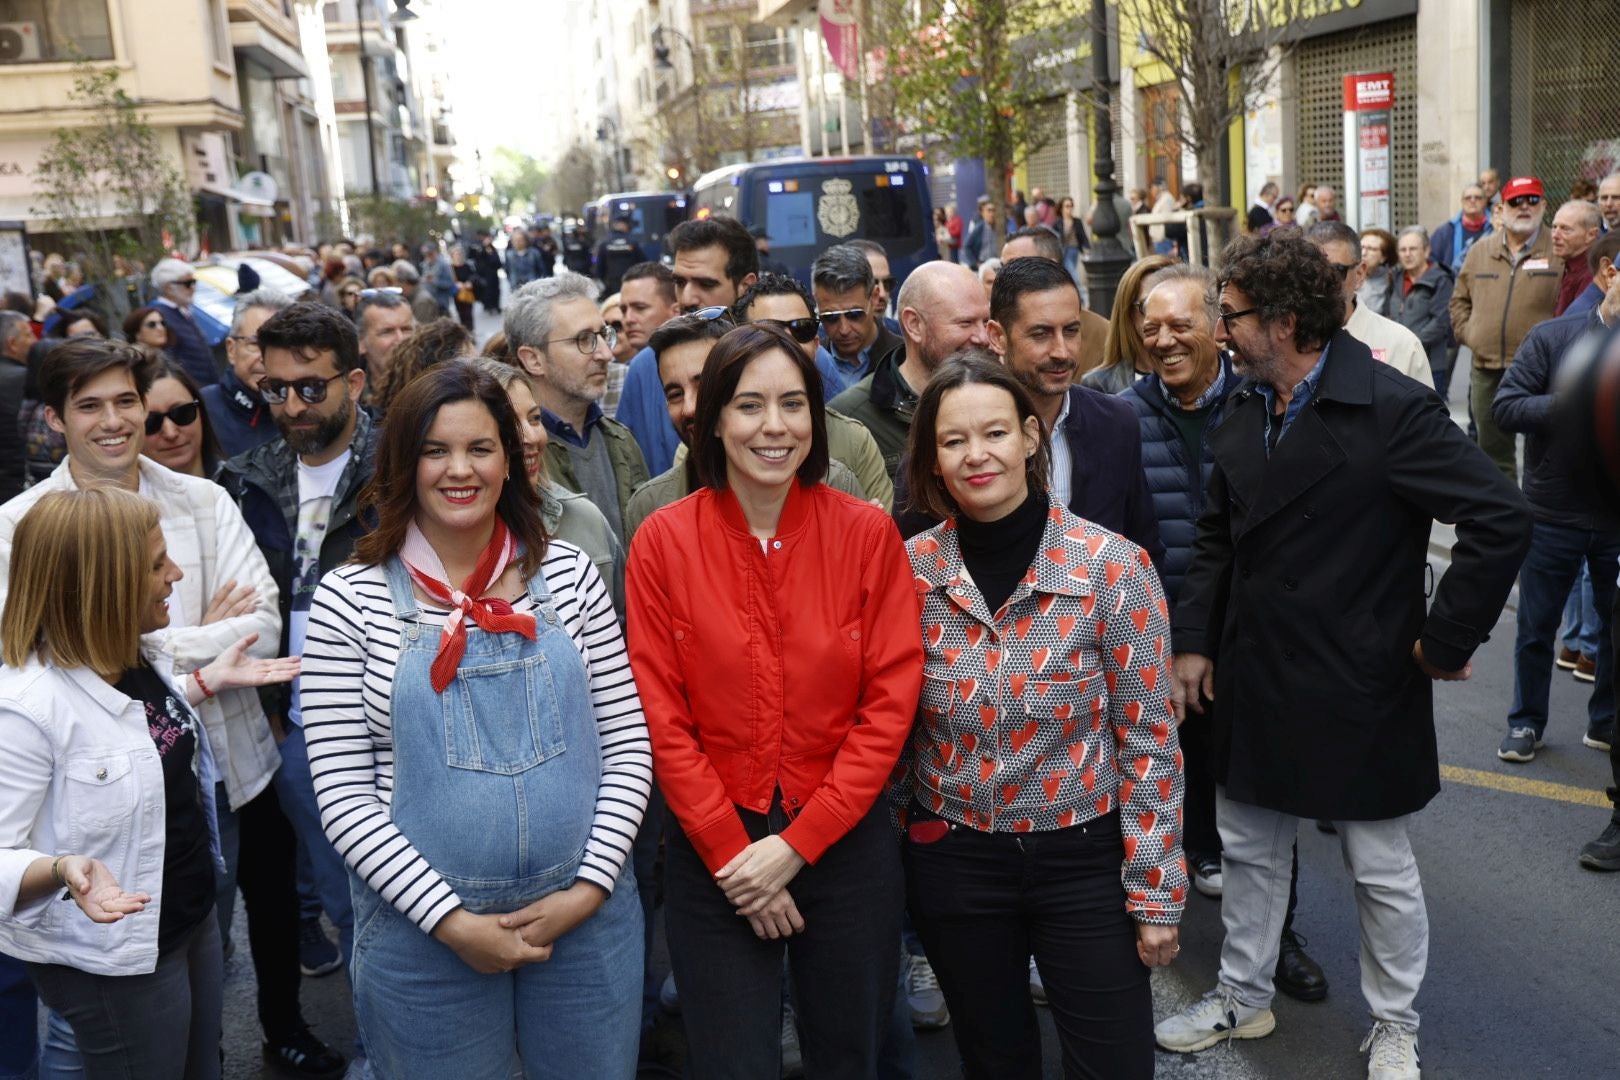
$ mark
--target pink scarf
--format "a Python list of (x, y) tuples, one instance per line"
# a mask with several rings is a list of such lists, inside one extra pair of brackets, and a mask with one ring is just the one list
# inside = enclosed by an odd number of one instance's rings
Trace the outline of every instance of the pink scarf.
[(427, 596), (451, 609), (440, 640), (439, 650), (431, 666), (431, 683), (435, 691), (441, 694), (453, 679), (466, 648), (468, 619), (490, 633), (516, 632), (533, 641), (537, 635), (535, 615), (515, 613), (510, 603), (499, 598), (482, 596), (499, 580), (515, 554), (517, 545), (505, 523), (497, 516), (492, 535), (469, 578), (454, 590), (444, 580), (447, 576), (442, 561), (413, 520), (408, 527), (400, 557), (410, 575)]

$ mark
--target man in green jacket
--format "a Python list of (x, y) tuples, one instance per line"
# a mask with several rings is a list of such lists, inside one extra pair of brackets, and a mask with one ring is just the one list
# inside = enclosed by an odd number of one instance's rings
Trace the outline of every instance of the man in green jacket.
[(632, 491), (650, 477), (641, 451), (629, 429), (604, 415), (600, 406), (617, 334), (606, 325), (596, 304), (598, 285), (582, 275), (567, 272), (529, 283), (512, 296), (503, 321), (510, 356), (535, 379), (544, 424), (550, 438), (545, 454), (548, 476), (563, 486), (586, 495), (603, 513), (622, 548), (626, 543), (625, 519)]

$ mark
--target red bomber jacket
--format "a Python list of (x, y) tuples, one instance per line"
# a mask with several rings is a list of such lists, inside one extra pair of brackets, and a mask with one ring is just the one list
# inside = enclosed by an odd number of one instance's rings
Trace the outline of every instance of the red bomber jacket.
[(635, 534), (627, 567), (627, 630), (632, 668), (652, 739), (656, 780), (692, 845), (714, 873), (750, 843), (737, 808), (765, 814), (778, 787), (790, 822), (780, 836), (811, 864), (871, 811), (912, 729), (922, 676), (919, 606), (905, 549), (892, 519), (878, 508), (820, 484), (805, 489), (795, 482), (786, 500), (776, 534), (764, 547), (751, 533), (731, 491), (701, 490), (651, 515)]

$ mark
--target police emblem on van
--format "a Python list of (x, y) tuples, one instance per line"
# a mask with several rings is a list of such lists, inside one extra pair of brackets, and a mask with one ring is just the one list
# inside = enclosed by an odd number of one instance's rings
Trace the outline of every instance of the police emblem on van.
[(822, 182), (822, 195), (818, 203), (817, 213), (818, 221), (823, 232), (830, 236), (842, 238), (853, 234), (858, 227), (859, 219), (858, 203), (852, 192), (852, 184), (849, 180), (835, 178)]

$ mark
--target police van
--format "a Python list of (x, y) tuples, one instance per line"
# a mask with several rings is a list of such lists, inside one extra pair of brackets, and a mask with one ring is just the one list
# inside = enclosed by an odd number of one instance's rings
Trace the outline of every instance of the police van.
[(584, 206), (584, 218), (593, 246), (608, 237), (613, 219), (621, 216), (631, 218), (630, 236), (650, 258), (656, 259), (668, 254), (666, 239), (668, 232), (687, 217), (687, 200), (684, 194), (677, 192), (630, 192), (603, 196)]
[(913, 158), (872, 156), (843, 158), (793, 158), (724, 167), (701, 176), (694, 187), (689, 208), (693, 220), (718, 214), (733, 216), (749, 228), (762, 227), (769, 236), (770, 258), (785, 265), (795, 277), (809, 285), (811, 263), (828, 247), (851, 240), (868, 239), (883, 245), (897, 284), (917, 266), (938, 256), (931, 223), (932, 209), (925, 164)]

